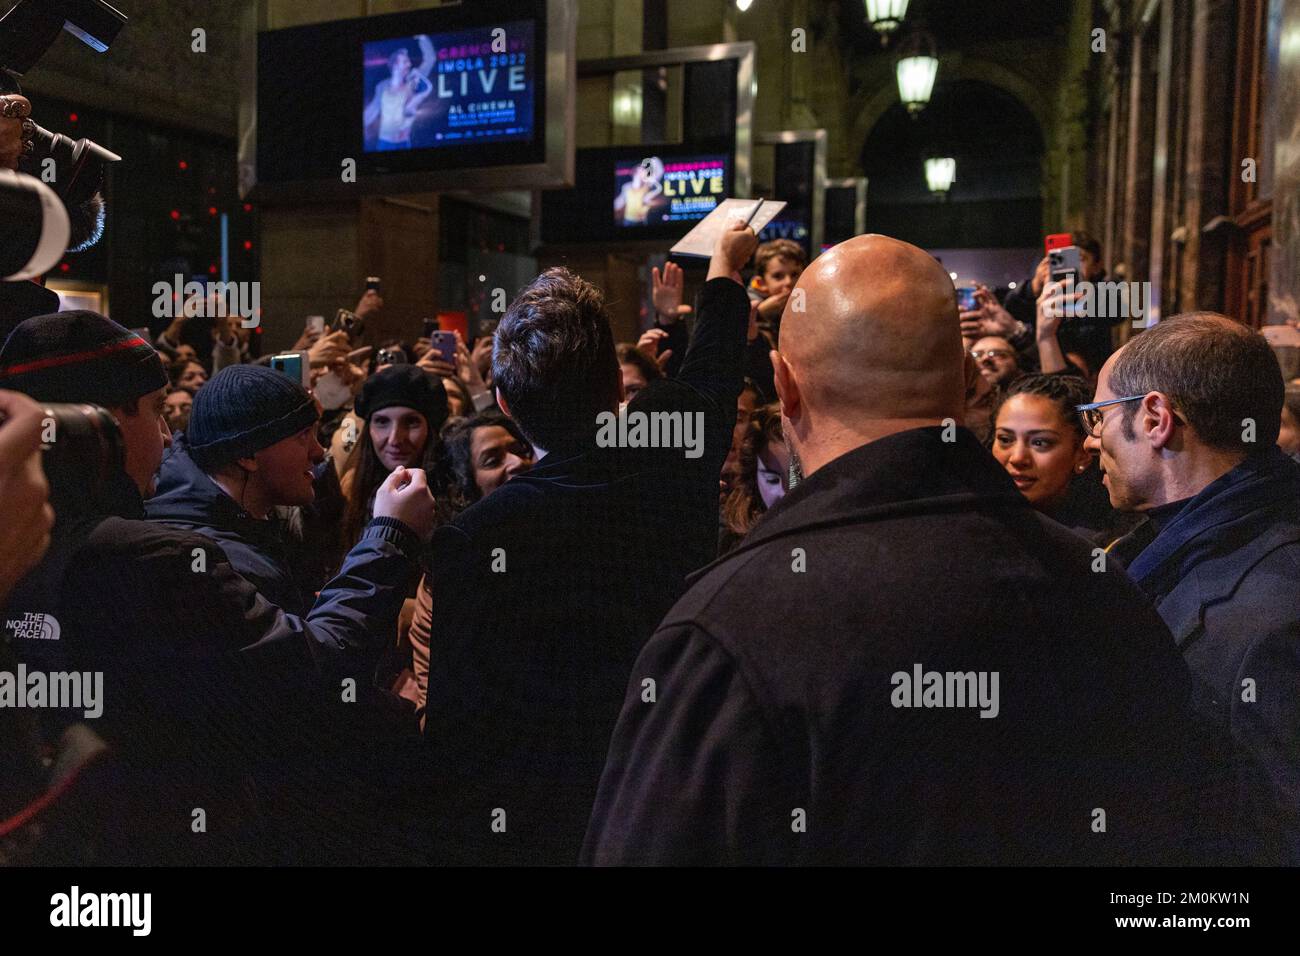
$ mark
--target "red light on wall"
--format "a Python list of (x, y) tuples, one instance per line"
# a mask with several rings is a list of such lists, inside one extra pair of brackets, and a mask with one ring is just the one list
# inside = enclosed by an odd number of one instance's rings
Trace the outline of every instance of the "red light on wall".
[(243, 206), (243, 211), (246, 213), (251, 213), (253, 208), (252, 204), (246, 202)]
[(216, 275), (218, 271), (218, 266), (215, 264), (211, 264), (208, 269), (209, 274)]
[(172, 220), (177, 221), (181, 218), (181, 214), (179, 210), (172, 209), (169, 215)]
[(66, 262), (62, 262), (59, 267), (61, 272), (66, 273), (70, 271), (70, 264)]
[(74, 123), (78, 122), (79, 117), (77, 113), (74, 112), (69, 114), (69, 122)]
[(245, 240), (243, 244), (243, 248), (247, 251), (252, 250), (253, 244), (251, 240)]
[(179, 169), (183, 171), (188, 169), (188, 163), (184, 160), (179, 160), (178, 165)]
[(215, 206), (208, 207), (208, 212), (210, 216), (216, 216), (218, 211)]

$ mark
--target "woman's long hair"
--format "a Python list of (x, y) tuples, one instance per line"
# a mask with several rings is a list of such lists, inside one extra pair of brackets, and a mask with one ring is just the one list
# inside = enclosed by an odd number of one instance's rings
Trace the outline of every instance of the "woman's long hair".
[(761, 455), (773, 441), (784, 442), (779, 403), (772, 403), (757, 408), (752, 415), (744, 435), (739, 452), (739, 472), (735, 484), (723, 505), (722, 516), (724, 525), (729, 532), (738, 536), (747, 534), (766, 510), (758, 485), (758, 463)]
[[(341, 538), (345, 553), (356, 544), (371, 516), (373, 498), (376, 491), (391, 472), (379, 459), (370, 436), (370, 424), (367, 419), (362, 426), (362, 434), (357, 438), (360, 443), (359, 456), (347, 494), (347, 500), (342, 523)], [(439, 472), (438, 463), (441, 450), (441, 441), (436, 430), (429, 427), (422, 456), (417, 466), (425, 471), (431, 491), (438, 497), (440, 488), (438, 481)]]

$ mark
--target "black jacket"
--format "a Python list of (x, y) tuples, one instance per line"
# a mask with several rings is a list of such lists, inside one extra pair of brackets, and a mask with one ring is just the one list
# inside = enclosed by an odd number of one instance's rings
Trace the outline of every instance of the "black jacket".
[[(57, 621), (56, 640), (16, 639), (17, 654), (30, 666), (104, 673), (103, 716), (90, 723), (119, 753), (124, 774), (118, 791), (104, 797), (118, 814), (100, 861), (121, 863), (256, 861), (256, 797), (249, 792), (251, 772), (294, 746), (294, 734), (304, 718), (302, 687), (313, 680), (333, 680), (363, 672), (392, 637), (397, 614), (416, 568), (419, 541), (401, 522), (377, 518), (306, 616), (295, 616), (268, 602), (210, 538), (145, 520), (141, 498), (130, 480), (119, 471), (95, 501), (80, 501), (66, 489), (55, 489), (58, 520), (48, 554), (5, 605), (5, 622), (38, 613)], [(205, 830), (196, 831), (200, 809)]]
[(434, 533), (430, 574), (433, 583), (426, 739), (436, 771), (432, 789), (434, 831), (430, 857), (437, 862), (576, 863), (608, 742), (632, 663), (658, 621), (684, 590), (686, 574), (712, 560), (716, 544), (718, 475), (729, 446), (741, 381), (740, 364), (748, 311), (744, 289), (729, 279), (714, 279), (699, 296), (695, 333), (678, 378), (651, 382), (628, 406), (629, 412), (680, 411), (704, 416), (703, 455), (688, 459), (681, 448), (599, 448), (593, 436), (547, 453), (529, 473), (515, 478)]
[[(851, 451), (815, 472), (771, 510), (738, 548), (702, 574), (666, 618), (634, 666), (587, 837), (583, 859), (596, 863), (930, 864), (1071, 863), (1178, 859), (1184, 834), (1187, 773), (1179, 736), (1186, 722), (1187, 671), (1159, 617), (1117, 566), (1094, 572), (1095, 555), (1082, 540), (1035, 512), (968, 430), (946, 444), (938, 427), (901, 432)], [(996, 717), (981, 717), (990, 707), (905, 708), (903, 680), (924, 672), (974, 673), (999, 674)]]
[[(419, 740), (413, 710), (374, 684), (367, 660), (359, 660), (355, 675), (357, 692), (345, 701), (336, 674), (283, 688), (277, 746), (254, 771), (268, 861), (289, 862), (375, 864), (386, 846), (394, 851), (393, 861), (403, 861), (401, 839), (391, 815), (376, 813), (382, 799), (400, 789)], [(317, 499), (310, 506), (282, 510), (265, 521), (251, 517), (192, 461), (183, 435), (174, 439), (162, 462), (156, 492), (144, 505), (149, 519), (203, 535), (217, 543), (235, 571), (254, 585), (263, 598), (290, 614), (308, 615), (320, 585), (315, 568), (323, 549), (311, 547), (311, 541), (337, 537), (337, 524), (325, 525), (334, 535), (320, 534), (321, 512), (341, 512), (342, 496), (332, 463), (327, 460), (317, 468)]]
[(313, 601), (313, 593), (302, 586), (303, 575), (294, 573), (294, 555), (287, 525), (274, 517), (265, 521), (253, 518), (211, 480), (191, 459), (183, 436), (177, 436), (165, 454), (160, 470), (155, 494), (144, 504), (147, 518), (202, 534), (218, 543), (236, 571), (251, 582), (267, 600), (291, 613), (306, 614)]
[(1148, 522), (1114, 545), (1112, 550), (1128, 563), (1130, 575), (1155, 602), (1194, 675), (1193, 705), (1217, 732), (1236, 775), (1238, 791), (1237, 849), (1244, 863), (1300, 865), (1300, 465), (1274, 447), (1247, 460), (1200, 492), (1155, 536)]

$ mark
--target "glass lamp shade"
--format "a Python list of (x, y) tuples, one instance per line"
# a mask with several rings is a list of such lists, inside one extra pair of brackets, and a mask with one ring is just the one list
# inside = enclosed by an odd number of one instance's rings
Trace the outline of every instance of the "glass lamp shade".
[(955, 179), (956, 162), (954, 158), (947, 157), (943, 158), (930, 158), (925, 160), (925, 176), (930, 191), (934, 193), (947, 193)]
[(901, 101), (906, 105), (910, 113), (916, 114), (926, 106), (930, 99), (939, 65), (936, 57), (925, 54), (903, 57), (897, 62), (896, 73)]

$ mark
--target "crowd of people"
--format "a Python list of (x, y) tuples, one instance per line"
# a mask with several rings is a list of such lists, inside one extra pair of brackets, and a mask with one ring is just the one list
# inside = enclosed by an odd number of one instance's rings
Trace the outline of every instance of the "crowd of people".
[[(425, 339), (364, 345), (347, 329), (303, 328), (311, 386), (251, 358), (239, 321), (172, 322), (151, 340), (90, 311), (35, 316), (18, 323), (0, 347), (0, 494), (9, 509), (0, 537), (1, 669), (103, 674), (104, 715), (92, 721), (72, 708), (0, 709), (0, 856), (41, 862), (569, 864), (674, 863), (1300, 863), (1300, 382), (1288, 384), (1265, 338), (1229, 317), (1203, 312), (1168, 318), (1113, 351), (1111, 322), (1072, 315), (1045, 262), (1010, 296), (979, 287), (974, 310), (959, 312), (950, 274), (923, 250), (882, 236), (857, 236), (809, 261), (797, 242), (763, 242), (739, 222), (721, 237), (691, 306), (684, 271), (671, 261), (651, 274), (652, 323), (636, 343), (615, 343), (601, 290), (564, 268), (547, 269), (520, 292), (492, 335), (459, 343), (451, 363)], [(102, 406), (117, 424), (121, 447), (73, 472), (40, 469), (49, 402)], [(610, 413), (693, 417), (702, 423), (703, 452), (598, 441), (598, 419)], [(1100, 246), (1078, 234), (1085, 278), (1104, 277)], [(384, 308), (372, 289), (354, 308), (364, 318)]]

